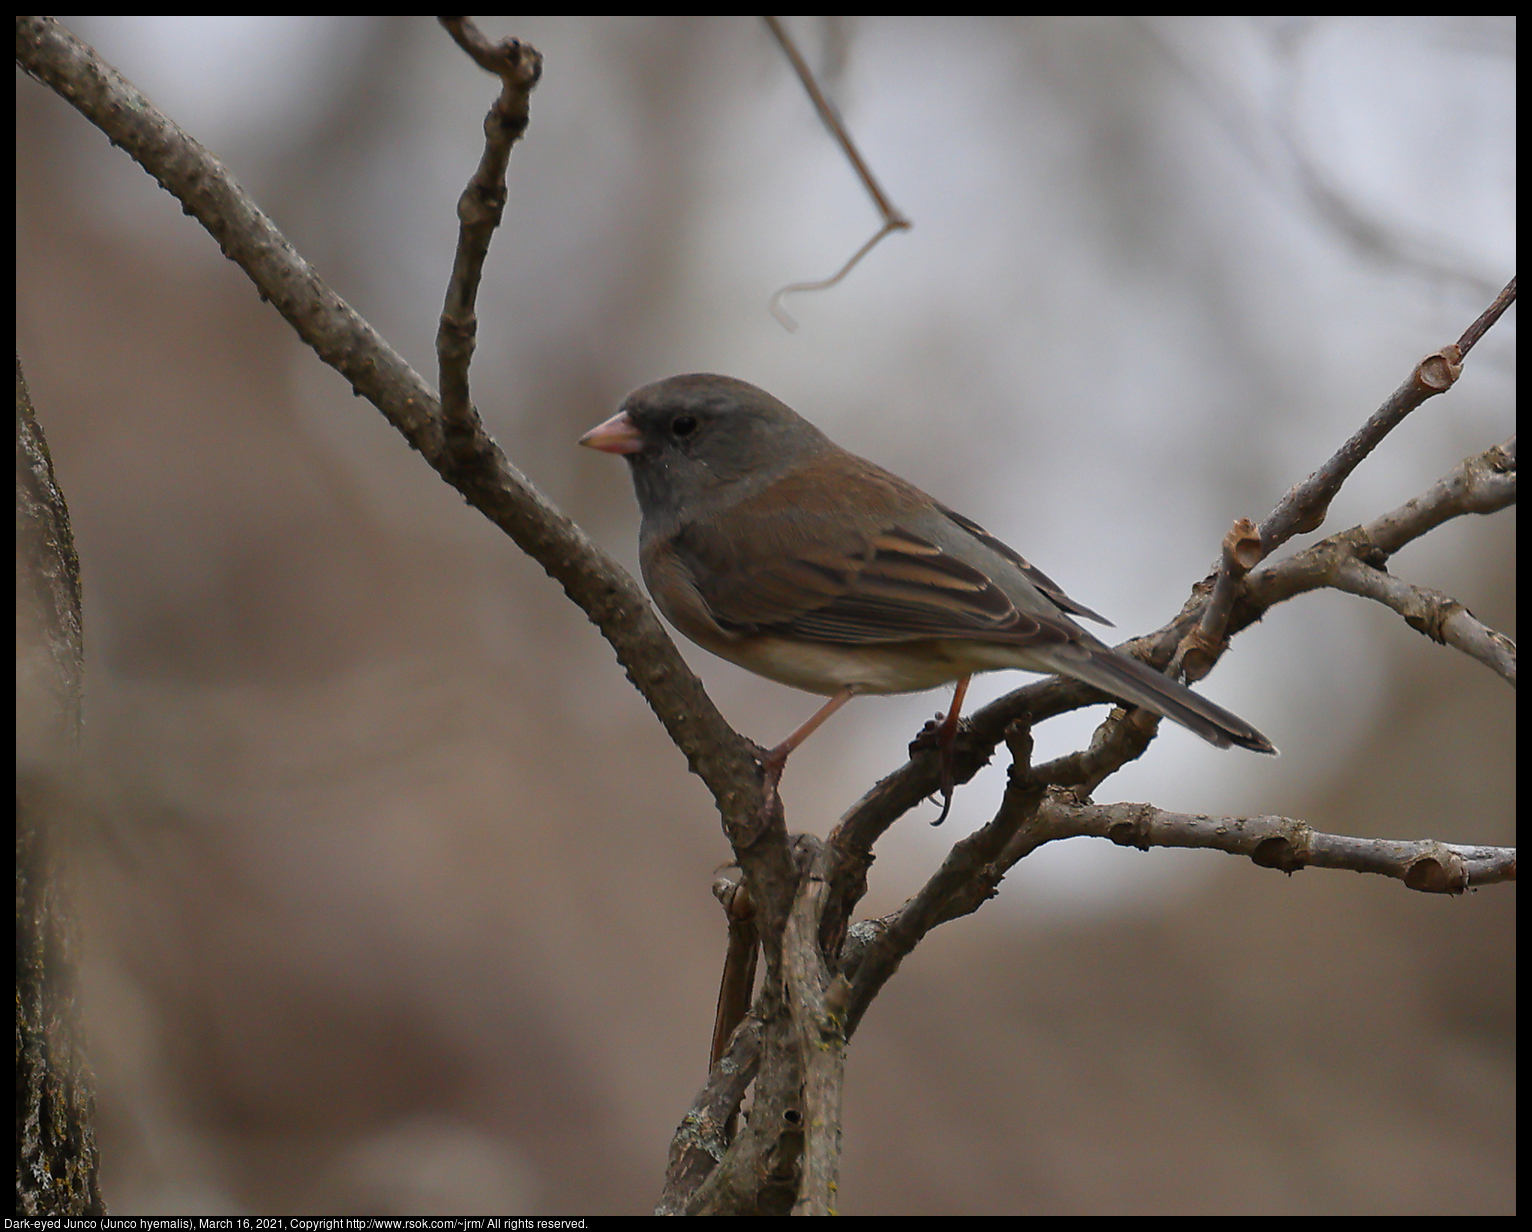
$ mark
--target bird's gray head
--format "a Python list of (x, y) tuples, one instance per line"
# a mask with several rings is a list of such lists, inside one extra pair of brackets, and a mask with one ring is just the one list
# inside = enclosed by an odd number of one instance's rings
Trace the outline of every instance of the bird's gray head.
[(586, 435), (584, 443), (624, 454), (630, 464), (639, 505), (646, 521), (673, 523), (680, 508), (705, 511), (713, 493), (727, 486), (735, 500), (755, 487), (763, 487), (796, 464), (835, 447), (823, 434), (778, 399), (743, 380), (715, 374), (677, 375), (636, 389), (624, 400), (617, 416)]

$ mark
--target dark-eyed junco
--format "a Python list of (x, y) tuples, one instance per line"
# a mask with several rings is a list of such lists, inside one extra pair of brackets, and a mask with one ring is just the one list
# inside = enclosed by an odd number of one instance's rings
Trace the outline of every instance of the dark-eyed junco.
[(959, 702), (971, 673), (1007, 668), (1068, 675), (1179, 723), (1220, 748), (1234, 744), (1266, 754), (1277, 750), (1261, 733), (1236, 716), (1089, 634), (1072, 616), (1105, 621), (983, 528), (881, 468), (842, 449), (779, 400), (742, 380), (711, 374), (689, 374), (646, 385), (628, 396), (615, 416), (583, 435), (580, 444), (627, 457), (641, 511), (640, 558), (644, 581), (661, 612), (693, 642), (759, 675), (832, 699), (766, 758), (773, 778), (794, 748), (854, 694), (916, 692), (957, 680)]

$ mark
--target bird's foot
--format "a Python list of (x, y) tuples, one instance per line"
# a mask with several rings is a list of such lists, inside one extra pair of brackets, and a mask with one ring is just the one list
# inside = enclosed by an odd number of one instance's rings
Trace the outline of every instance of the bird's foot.
[(961, 727), (955, 716), (938, 714), (935, 720), (928, 721), (909, 746), (912, 755), (935, 749), (938, 756), (939, 790), (942, 802), (940, 815), (930, 824), (940, 826), (948, 818), (956, 786), (956, 764), (955, 751)]

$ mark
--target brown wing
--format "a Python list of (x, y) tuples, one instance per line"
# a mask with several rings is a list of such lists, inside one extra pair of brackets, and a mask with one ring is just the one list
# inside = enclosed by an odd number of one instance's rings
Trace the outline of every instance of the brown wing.
[[(972, 638), (1026, 644), (1059, 644), (1078, 636), (1067, 616), (1051, 621), (1048, 612), (1022, 610), (1005, 589), (977, 565), (960, 558), (907, 525), (931, 518), (931, 502), (920, 491), (858, 458), (856, 510), (841, 507), (845, 457), (831, 471), (807, 467), (711, 521), (686, 525), (669, 542), (711, 618), (727, 632), (789, 635), (832, 644), (886, 644), (938, 638)], [(954, 524), (1018, 567), (1043, 596), (1064, 611), (1094, 615), (1062, 594), (1056, 585), (968, 520), (943, 510)], [(730, 533), (739, 526), (750, 526), (749, 536)]]
[(1070, 597), (1050, 578), (1002, 541), (971, 520), (944, 506), (938, 506), (949, 519), (1016, 566), (1038, 590), (1064, 611), (1090, 619), (1112, 628), (1112, 622)]

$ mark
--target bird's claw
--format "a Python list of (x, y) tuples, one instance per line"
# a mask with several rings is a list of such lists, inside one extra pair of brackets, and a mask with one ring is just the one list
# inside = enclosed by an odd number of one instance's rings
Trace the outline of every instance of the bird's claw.
[(956, 787), (955, 748), (959, 724), (949, 722), (945, 715), (938, 715), (936, 720), (928, 722), (912, 743), (912, 751), (918, 746), (923, 750), (935, 747), (938, 755), (939, 787), (942, 800), (941, 813), (930, 825), (935, 826), (942, 825), (949, 815)]

